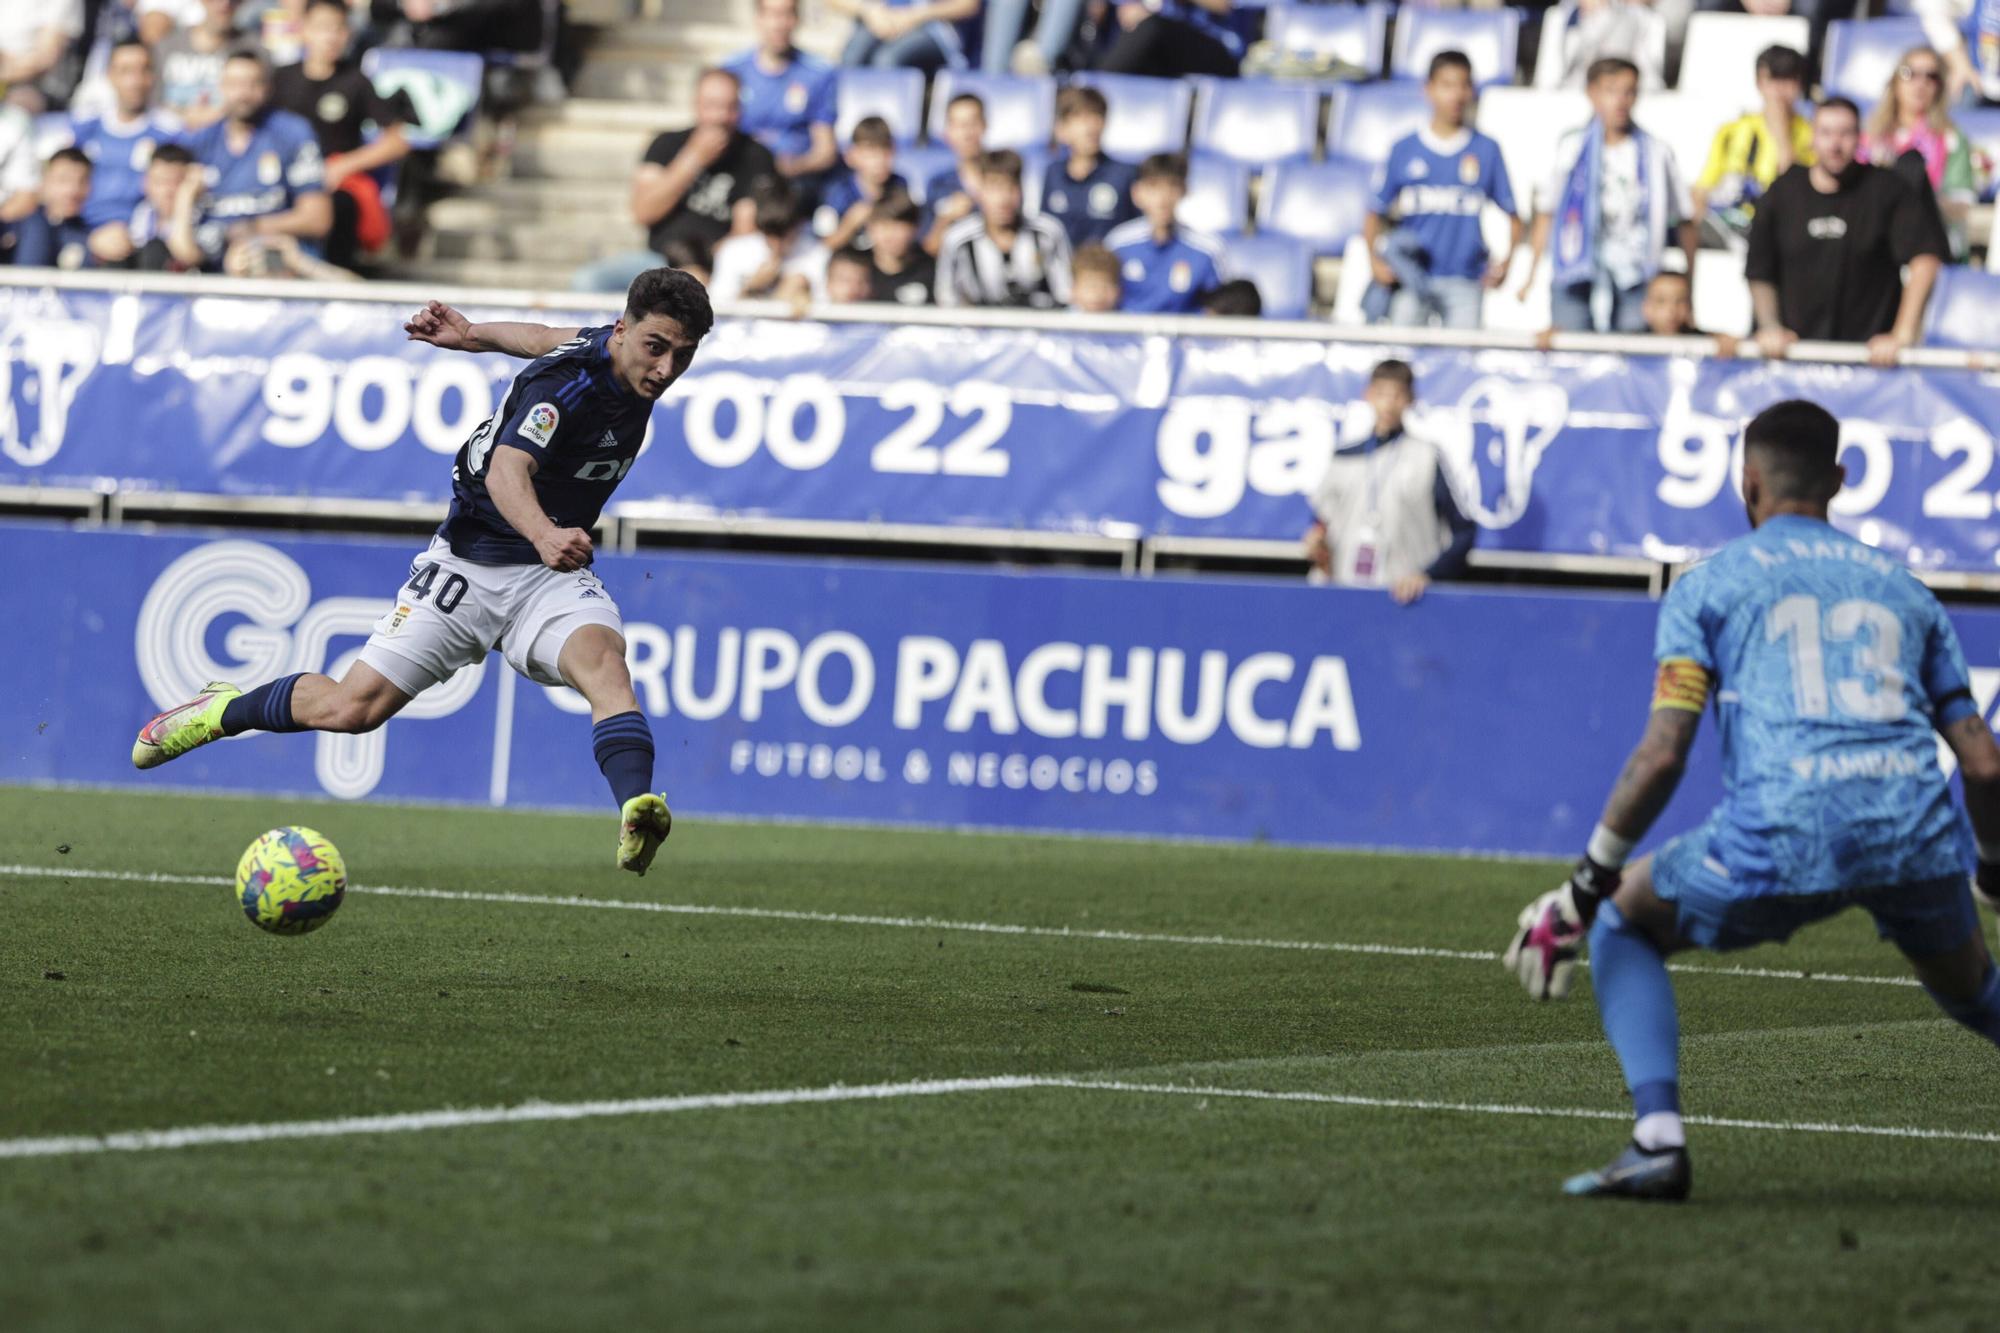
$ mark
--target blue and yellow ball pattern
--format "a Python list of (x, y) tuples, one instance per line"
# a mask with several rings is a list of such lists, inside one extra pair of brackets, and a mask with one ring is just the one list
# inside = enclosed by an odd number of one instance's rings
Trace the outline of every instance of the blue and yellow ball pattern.
[(347, 886), (346, 870), (339, 850), (320, 833), (305, 827), (287, 827), (270, 830), (250, 845), (238, 864), (237, 893), (245, 915), (260, 928), (276, 934), (304, 934), (323, 926), (340, 906)]

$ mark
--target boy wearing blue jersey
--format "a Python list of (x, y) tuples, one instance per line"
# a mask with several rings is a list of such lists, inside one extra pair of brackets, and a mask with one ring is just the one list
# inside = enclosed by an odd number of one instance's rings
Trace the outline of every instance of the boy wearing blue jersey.
[[(1678, 1091), (1676, 1006), (1664, 959), (1680, 949), (1733, 950), (1786, 939), (1799, 928), (1858, 905), (1905, 956), (1933, 1000), (1956, 1021), (2000, 1045), (2000, 979), (1980, 930), (1966, 873), (1976, 854), (1980, 897), (2000, 889), (2000, 749), (1973, 699), (1963, 652), (1941, 605), (1903, 565), (1828, 526), (1828, 505), (1845, 478), (1836, 460), (1839, 423), (1818, 405), (1792, 400), (1765, 410), (1745, 428), (1741, 487), (1753, 532), (1730, 543), (1674, 584), (1661, 608), (1657, 638), (1658, 675), (1651, 717), (1569, 882), (1529, 904), (1503, 961), (1537, 1000), (1566, 994), (1586, 934), (1602, 1023), (1624, 1071), (1637, 1116), (1631, 1145), (1607, 1167), (1566, 1181), (1568, 1194), (1681, 1200), (1692, 1186)], [(1727, 796), (1702, 825), (1627, 865), (1626, 858), (1670, 800), (1711, 696), (1720, 730)], [(1972, 829), (1955, 807), (1936, 753), (1939, 733), (1956, 758)]]
[(151, 769), (199, 746), (249, 730), (367, 732), (379, 727), (420, 693), (500, 648), (509, 667), (539, 684), (575, 688), (591, 704), (593, 750), (621, 812), (617, 865), (643, 875), (671, 827), (670, 811), (651, 787), (655, 747), (632, 690), (618, 608), (589, 567), (595, 552), (589, 530), (641, 451), (654, 404), (688, 368), (713, 319), (702, 284), (681, 271), (656, 267), (633, 280), (622, 317), (609, 326), (558, 329), (536, 324), (473, 324), (435, 301), (405, 325), (410, 338), (454, 351), (497, 351), (532, 360), (510, 387), (498, 411), (475, 429), (454, 459), (452, 508), (348, 673), (339, 682), (314, 672), (289, 675), (246, 692), (221, 681), (145, 725), (132, 748), (135, 767)]
[[(1429, 125), (1398, 140), (1389, 152), (1364, 228), (1375, 282), (1392, 291), (1387, 313), (1388, 323), (1406, 327), (1438, 323), (1447, 328), (1480, 328), (1484, 292), (1501, 285), (1524, 232), (1501, 151), (1494, 141), (1467, 125), (1475, 93), (1470, 60), (1460, 51), (1446, 50), (1432, 58), (1425, 89), (1433, 114)], [(1489, 257), (1480, 220), (1489, 203), (1507, 214), (1511, 230), (1508, 253)]]
[(1056, 139), (1066, 150), (1045, 168), (1041, 211), (1063, 225), (1074, 249), (1099, 240), (1136, 214), (1131, 191), (1137, 175), (1133, 166), (1103, 154), (1101, 144), (1108, 117), (1108, 103), (1100, 90), (1085, 85), (1062, 88), (1056, 99)]
[(1175, 214), (1186, 195), (1188, 166), (1184, 154), (1155, 154), (1141, 164), (1132, 194), (1142, 216), (1109, 231), (1103, 244), (1119, 259), (1122, 284), (1121, 310), (1128, 312), (1179, 314), (1198, 313), (1202, 297), (1222, 282), (1222, 243), (1213, 235), (1180, 225)]

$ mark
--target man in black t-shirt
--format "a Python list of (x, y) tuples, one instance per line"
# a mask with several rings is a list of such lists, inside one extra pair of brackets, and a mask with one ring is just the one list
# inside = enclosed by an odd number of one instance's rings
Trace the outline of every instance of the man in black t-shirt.
[(910, 305), (930, 305), (935, 277), (935, 263), (919, 242), (920, 209), (905, 192), (892, 192), (873, 206), (866, 228), (872, 243), (868, 252), (871, 264), (869, 300)]
[(1854, 102), (1837, 97), (1822, 102), (1813, 115), (1813, 166), (1794, 166), (1775, 180), (1760, 202), (1751, 227), (1745, 273), (1751, 289), (1757, 322), (1756, 342), (1768, 357), (1781, 357), (1798, 339), (1867, 342), (1871, 364), (1893, 366), (1902, 350), (1920, 342), (1925, 308), (1949, 244), (1933, 207), (1892, 170), (1856, 162), (1860, 118)]

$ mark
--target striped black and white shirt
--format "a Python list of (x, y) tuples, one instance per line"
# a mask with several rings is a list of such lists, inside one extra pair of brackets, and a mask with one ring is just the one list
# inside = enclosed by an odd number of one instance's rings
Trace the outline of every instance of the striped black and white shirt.
[(1002, 306), (1048, 308), (1067, 306), (1070, 300), (1071, 254), (1067, 234), (1059, 222), (1041, 215), (1024, 214), (1018, 222), (1011, 251), (1003, 252), (990, 235), (984, 218), (975, 212), (947, 229), (942, 239), (937, 260), (936, 303), (940, 306)]

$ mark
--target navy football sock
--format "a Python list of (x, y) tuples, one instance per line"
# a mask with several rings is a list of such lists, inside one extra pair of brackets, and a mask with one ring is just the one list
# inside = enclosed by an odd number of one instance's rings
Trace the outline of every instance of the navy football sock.
[(1931, 997), (1946, 1014), (1970, 1030), (1983, 1036), (1996, 1045), (2000, 1045), (2000, 969), (1989, 962), (1981, 993), (1971, 1004), (1958, 1004), (1926, 988)]
[(1633, 1098), (1636, 1119), (1664, 1114), (1672, 1116), (1671, 1136), (1678, 1136), (1679, 1115), (1677, 1050), (1678, 1022), (1675, 999), (1663, 955), (1646, 933), (1627, 922), (1614, 904), (1607, 902), (1600, 908), (1589, 936), (1591, 976), (1604, 1030), (1619, 1060)]
[(630, 711), (598, 721), (592, 728), (594, 753), (619, 806), (651, 789), (655, 749), (649, 726), (644, 714), (638, 711)]
[(248, 729), (270, 732), (298, 732), (308, 729), (294, 720), (291, 704), (296, 683), (305, 673), (295, 673), (269, 682), (241, 695), (226, 705), (222, 718), (222, 730), (226, 736), (235, 736)]

